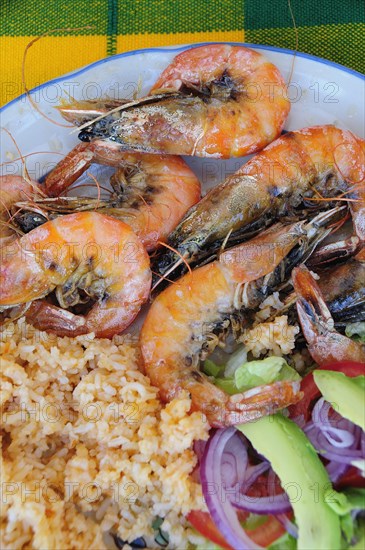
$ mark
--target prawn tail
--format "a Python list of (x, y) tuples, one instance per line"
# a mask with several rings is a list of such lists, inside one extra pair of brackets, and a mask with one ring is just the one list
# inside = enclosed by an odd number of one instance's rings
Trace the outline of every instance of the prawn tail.
[(55, 333), (59, 336), (74, 336), (86, 333), (86, 321), (82, 316), (76, 315), (66, 310), (51, 304), (43, 300), (35, 300), (26, 311), (26, 320), (39, 330)]
[(224, 416), (224, 425), (234, 425), (249, 422), (266, 415), (270, 415), (290, 405), (298, 402), (303, 396), (303, 392), (300, 391), (300, 381), (292, 381), (286, 380), (267, 385), (258, 386), (243, 393), (230, 396), (227, 405)]

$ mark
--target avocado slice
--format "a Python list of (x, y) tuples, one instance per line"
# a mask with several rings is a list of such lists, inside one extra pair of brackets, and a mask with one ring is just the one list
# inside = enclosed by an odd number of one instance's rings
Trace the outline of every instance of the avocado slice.
[(341, 548), (341, 536), (340, 521), (338, 516), (326, 501), (326, 496), (332, 486), (325, 468), (313, 447), (305, 435), (295, 423), (280, 414), (265, 417), (236, 427), (249, 439), (256, 450), (271, 462), (273, 469), (280, 479), (283, 488), (287, 490), (294, 512), (299, 531), (298, 542), (298, 550), (337, 550)]
[(359, 426), (365, 431), (365, 376), (360, 376), (352, 378), (347, 376), (341, 372), (326, 370), (317, 370), (313, 372), (314, 380), (326, 401), (332, 403), (335, 410), (345, 418)]

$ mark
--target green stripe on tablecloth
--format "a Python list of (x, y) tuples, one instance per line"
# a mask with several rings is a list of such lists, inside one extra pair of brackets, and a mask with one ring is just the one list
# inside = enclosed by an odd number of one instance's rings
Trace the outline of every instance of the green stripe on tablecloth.
[[(1, 18), (0, 31), (1, 35), (18, 36), (37, 36), (53, 29), (72, 28), (79, 28), (91, 25), (94, 28), (74, 31), (76, 35), (86, 34), (90, 35), (95, 34), (106, 34), (107, 30), (106, 25), (107, 20), (108, 0), (87, 0), (87, 2), (80, 0), (73, 0), (61, 3), (53, 0), (4, 0), (0, 0), (2, 17)], [(73, 33), (63, 31), (52, 34), (56, 35), (69, 35)]]
[[(364, 22), (365, 18), (365, 5), (364, 0), (344, 0), (340, 2), (332, 0), (291, 0), (292, 9), (295, 20), (297, 26), (312, 26), (332, 24), (359, 23)], [(263, 3), (258, 0), (244, 0), (245, 29), (253, 30), (257, 29), (280, 28), (292, 27), (293, 25), (288, 5), (288, 0), (269, 0), (263, 8)], [(348, 40), (352, 40), (350, 35)]]
[(118, 0), (108, 0), (108, 20), (107, 31), (108, 35), (107, 42), (107, 55), (112, 55), (116, 53), (117, 47), (117, 37), (118, 15)]
[(170, 0), (166, 1), (154, 0), (143, 2), (136, 0), (123, 0), (119, 5), (118, 34), (161, 33), (228, 31), (232, 30), (243, 29), (243, 0)]
[[(73, 34), (106, 34), (110, 36), (118, 34), (164, 33), (218, 31), (225, 31), (243, 29), (243, 0), (151, 0), (147, 2), (138, 0), (86, 0), (69, 0), (62, 3), (51, 0), (5, 0), (5, 6), (2, 6), (3, 15), (0, 34), (12, 36), (29, 36), (38, 35), (53, 29), (76, 28), (90, 25), (94, 28), (77, 31)], [(116, 24), (117, 19), (114, 15), (108, 14), (108, 9), (117, 10), (119, 23), (117, 28), (110, 34), (110, 25)], [(59, 31), (59, 35), (72, 33)]]
[[(365, 24), (359, 23), (355, 24), (328, 25), (322, 25), (314, 27), (298, 27), (298, 50), (304, 52), (328, 59), (334, 59), (339, 63), (363, 73), (365, 72), (365, 59), (363, 53), (365, 49)], [(295, 47), (295, 34), (293, 28), (291, 27), (285, 29), (281, 28), (271, 29), (245, 30), (245, 41), (265, 44), (294, 49)], [(360, 50), (363, 55), (358, 55)]]

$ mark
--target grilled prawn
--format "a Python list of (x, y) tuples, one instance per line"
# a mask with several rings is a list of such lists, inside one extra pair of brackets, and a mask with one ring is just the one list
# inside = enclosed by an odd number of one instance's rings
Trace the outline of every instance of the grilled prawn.
[[(114, 217), (130, 225), (149, 251), (154, 250), (160, 241), (165, 241), (169, 233), (173, 230), (189, 208), (199, 200), (201, 195), (200, 182), (181, 157), (170, 155), (153, 155), (121, 151), (100, 141), (89, 144), (79, 144), (58, 164), (46, 178), (44, 184), (48, 196), (57, 198), (32, 201), (30, 205), (23, 203), (19, 204), (23, 212), (35, 207), (51, 218), (61, 214), (67, 214), (79, 211), (94, 211)], [(71, 186), (92, 163), (96, 163), (115, 167), (116, 171), (111, 178), (113, 193), (107, 200), (87, 197), (57, 197)]]
[[(105, 106), (85, 103), (59, 106), (60, 111), (67, 120), (77, 124), (89, 122), (79, 135), (80, 140), (104, 139), (124, 149), (144, 152), (176, 154), (223, 158), (242, 156), (260, 150), (280, 134), (290, 109), (284, 81), (277, 68), (261, 54), (246, 47), (223, 44), (211, 44), (189, 49), (179, 54), (163, 72), (152, 88), (149, 96), (117, 107), (105, 116)], [(96, 113), (101, 113), (102, 119), (91, 121)]]
[(275, 220), (291, 215), (304, 217), (310, 212), (311, 206), (323, 207), (331, 205), (330, 197), (349, 202), (357, 240), (365, 240), (365, 141), (348, 131), (329, 125), (313, 127), (287, 133), (269, 145), (218, 186), (209, 191), (207, 195), (189, 211), (169, 237), (168, 244), (177, 251), (178, 255), (170, 251), (165, 252), (156, 258), (153, 269), (161, 275), (169, 275), (182, 262), (181, 255), (187, 263), (195, 262), (214, 253), (228, 236), (233, 237), (237, 235), (243, 238), (249, 231), (259, 229)]
[[(138, 238), (126, 223), (97, 213), (85, 212), (60, 217), (41, 226), (1, 248), (0, 285), (0, 308), (5, 313), (15, 307), (25, 304), (29, 306), (26, 312), (27, 320), (38, 328), (62, 336), (73, 336), (94, 332), (97, 337), (111, 337), (125, 329), (137, 315), (142, 304), (148, 300), (151, 278), (148, 254)], [(53, 290), (59, 305), (45, 299)], [(88, 311), (79, 313), (85, 306)], [(69, 308), (76, 308), (73, 313)]]
[(222, 426), (246, 422), (284, 407), (299, 400), (301, 396), (297, 383), (287, 381), (257, 388), (242, 394), (230, 396), (214, 385), (198, 368), (202, 352), (212, 351), (217, 343), (216, 333), (235, 321), (236, 315), (243, 324), (245, 311), (257, 307), (273, 288), (288, 277), (294, 264), (306, 258), (312, 249), (329, 231), (319, 227), (327, 222), (329, 213), (322, 214), (312, 223), (299, 222), (289, 225), (278, 224), (249, 241), (222, 253), (216, 261), (196, 269), (165, 289), (152, 303), (141, 332), (140, 341), (146, 371), (151, 380), (160, 390), (161, 397), (168, 401), (174, 398), (182, 388), (188, 390), (192, 398), (193, 406), (203, 412), (213, 426)]

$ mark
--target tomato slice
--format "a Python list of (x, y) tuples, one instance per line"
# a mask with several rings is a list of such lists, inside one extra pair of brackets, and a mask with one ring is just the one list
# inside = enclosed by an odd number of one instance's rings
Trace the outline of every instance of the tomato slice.
[[(195, 510), (189, 513), (187, 517), (188, 520), (199, 533), (212, 542), (228, 550), (234, 550), (227, 543), (213, 521), (209, 513)], [(280, 522), (273, 516), (268, 516), (266, 521), (254, 529), (245, 529), (249, 537), (257, 544), (265, 547), (270, 545), (285, 533), (286, 531)], [(244, 513), (239, 512), (239, 516), (242, 521), (249, 515)]]
[(270, 515), (265, 522), (253, 530), (246, 529), (248, 536), (257, 544), (261, 546), (266, 547), (273, 543), (279, 538), (287, 532), (284, 527), (274, 516)]
[(358, 469), (353, 466), (350, 466), (346, 473), (339, 479), (339, 481), (334, 484), (335, 490), (342, 489), (349, 487), (354, 487), (365, 488), (365, 482), (364, 477), (362, 477)]
[(223, 536), (218, 529), (212, 519), (209, 513), (201, 511), (195, 510), (191, 510), (187, 517), (188, 520), (196, 530), (206, 538), (212, 542), (220, 546), (225, 549), (230, 550), (234, 550), (226, 542)]
[[(320, 392), (314, 381), (313, 375), (311, 372), (301, 380), (301, 389), (304, 394), (303, 398), (296, 404), (289, 407), (290, 418), (294, 418), (302, 414), (307, 422), (310, 418), (311, 411), (314, 405), (314, 400), (321, 396)], [(330, 370), (342, 372), (349, 377), (355, 377), (365, 374), (365, 364), (356, 362), (346, 361), (342, 361), (321, 366), (318, 368), (324, 370)]]
[(364, 363), (349, 361), (342, 361), (338, 362), (332, 363), (319, 367), (320, 369), (329, 370), (339, 371), (350, 377), (354, 377), (362, 375), (365, 375), (365, 365)]

